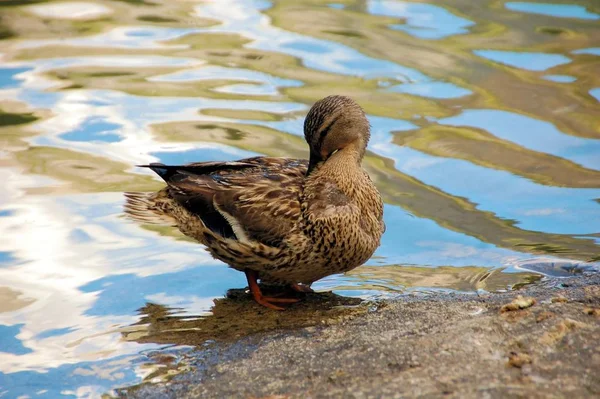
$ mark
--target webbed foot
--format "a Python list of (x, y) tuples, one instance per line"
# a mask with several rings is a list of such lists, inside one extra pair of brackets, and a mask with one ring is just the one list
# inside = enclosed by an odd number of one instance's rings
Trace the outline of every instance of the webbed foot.
[(263, 295), (257, 281), (258, 277), (257, 272), (249, 270), (245, 271), (250, 291), (252, 295), (254, 300), (258, 303), (268, 308), (276, 310), (284, 310), (284, 308), (276, 305), (273, 303), (296, 303), (301, 299), (293, 298), (288, 298), (268, 297)]

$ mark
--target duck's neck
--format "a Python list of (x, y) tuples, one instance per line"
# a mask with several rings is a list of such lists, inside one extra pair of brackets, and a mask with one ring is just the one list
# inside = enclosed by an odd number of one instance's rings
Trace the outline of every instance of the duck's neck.
[(338, 187), (348, 195), (352, 195), (353, 191), (358, 179), (363, 178), (361, 163), (363, 151), (356, 146), (348, 146), (334, 154), (321, 165), (319, 169), (315, 171), (314, 178), (324, 177), (335, 182)]

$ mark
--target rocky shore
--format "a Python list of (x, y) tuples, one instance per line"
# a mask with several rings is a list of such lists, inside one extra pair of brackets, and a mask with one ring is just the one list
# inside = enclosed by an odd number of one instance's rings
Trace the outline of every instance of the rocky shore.
[[(168, 381), (154, 384), (148, 383), (120, 390), (119, 396), (138, 398), (219, 398), (228, 397), (261, 398), (353, 397), (360, 398), (429, 397), (468, 398), (525, 397), (529, 398), (568, 397), (600, 397), (600, 274), (588, 274), (564, 279), (548, 279), (520, 290), (493, 294), (443, 294), (409, 295), (381, 302), (345, 303), (331, 294), (312, 294), (303, 302), (284, 312), (267, 311), (274, 328), (246, 336), (215, 341), (187, 354), (189, 371), (177, 375)], [(258, 310), (242, 298), (234, 297), (229, 302), (256, 314)], [(296, 317), (303, 321), (296, 327), (284, 322)], [(240, 312), (239, 321), (246, 317)]]

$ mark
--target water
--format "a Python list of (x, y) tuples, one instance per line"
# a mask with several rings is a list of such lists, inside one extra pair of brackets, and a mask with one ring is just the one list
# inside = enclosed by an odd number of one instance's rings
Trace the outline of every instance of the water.
[(252, 1), (160, 2), (147, 0), (57, 3), (3, 2), (0, 12), (0, 164), (4, 181), (0, 197), (0, 390), (7, 397), (98, 397), (114, 388), (163, 379), (186, 368), (186, 342), (201, 346), (211, 335), (188, 335), (209, 323), (224, 326), (211, 313), (235, 315), (240, 311), (222, 299), (228, 289), (245, 287), (243, 275), (224, 266), (172, 229), (138, 225), (122, 217), (123, 191), (151, 191), (163, 186), (155, 176), (132, 165), (154, 161), (173, 163), (238, 158), (255, 155), (307, 157), (302, 134), (303, 115), (315, 100), (332, 93), (352, 95), (368, 112), (373, 132), (365, 166), (382, 192), (388, 229), (375, 256), (364, 267), (317, 282), (314, 288), (350, 297), (372, 298), (442, 289), (468, 292), (512, 290), (546, 275), (564, 276), (598, 267), (600, 256), (600, 103), (598, 5), (592, 0), (572, 4), (454, 0), (446, 3), (393, 1), (283, 2)]

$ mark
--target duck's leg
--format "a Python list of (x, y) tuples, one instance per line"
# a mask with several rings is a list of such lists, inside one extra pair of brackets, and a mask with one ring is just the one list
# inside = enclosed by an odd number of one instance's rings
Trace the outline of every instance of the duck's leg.
[(310, 286), (310, 285), (295, 283), (294, 283), (290, 285), (290, 288), (294, 291), (301, 293), (314, 293), (314, 291)]
[(250, 291), (255, 301), (260, 304), (266, 307), (276, 310), (284, 310), (284, 308), (275, 305), (271, 302), (280, 303), (294, 303), (299, 301), (299, 299), (291, 298), (280, 298), (266, 297), (263, 295), (257, 282), (258, 276), (257, 272), (250, 270), (246, 270), (245, 273), (248, 283)]

